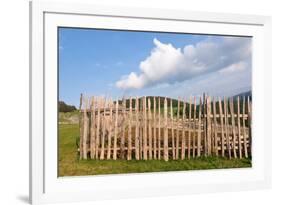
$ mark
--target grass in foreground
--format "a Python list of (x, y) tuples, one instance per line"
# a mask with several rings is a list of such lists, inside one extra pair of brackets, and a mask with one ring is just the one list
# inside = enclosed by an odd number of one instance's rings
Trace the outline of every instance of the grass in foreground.
[(132, 173), (157, 172), (170, 171), (197, 170), (211, 169), (232, 168), (236, 168), (251, 167), (251, 159), (229, 159), (221, 157), (204, 157), (196, 158), (188, 160), (171, 160), (167, 162), (160, 160), (133, 160), (129, 161), (125, 160), (102, 160), (78, 160), (77, 156), (76, 137), (79, 136), (79, 128), (78, 124), (60, 124), (59, 127), (59, 176), (75, 176), (88, 175), (109, 174)]

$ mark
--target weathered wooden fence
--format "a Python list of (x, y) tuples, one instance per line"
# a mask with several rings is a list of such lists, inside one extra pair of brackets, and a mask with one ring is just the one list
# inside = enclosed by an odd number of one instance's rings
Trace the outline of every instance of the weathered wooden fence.
[(224, 156), (237, 158), (248, 157), (251, 155), (251, 101), (249, 97), (238, 98), (225, 98), (221, 99), (203, 95), (201, 98), (190, 97), (188, 100), (179, 98), (174, 99), (159, 97), (150, 97), (132, 98), (117, 100), (108, 99), (101, 97), (96, 97), (86, 98), (81, 95), (80, 104), (80, 148), (79, 146), (80, 159), (86, 159), (88, 158), (101, 160), (106, 159), (125, 159), (129, 160), (133, 159), (140, 160), (163, 159), (167, 162), (170, 158), (174, 160), (181, 159), (190, 159), (191, 157), (208, 156), (212, 155), (217, 156)]

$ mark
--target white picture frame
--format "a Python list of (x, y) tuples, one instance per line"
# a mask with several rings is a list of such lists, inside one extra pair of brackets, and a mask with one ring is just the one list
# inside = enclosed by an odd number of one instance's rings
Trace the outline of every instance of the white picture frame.
[[(44, 2), (31, 2), (30, 7), (30, 95), (30, 200), (31, 204), (40, 204), (52, 202), (66, 202), (137, 197), (171, 195), (225, 191), (233, 191), (266, 188), (271, 187), (271, 55), (271, 17), (249, 15), (227, 14), (200, 12), (193, 12), (180, 10), (145, 9), (135, 8), (113, 7), (84, 4)], [(212, 170), (200, 171), (186, 171), (162, 173), (128, 174), (98, 176), (70, 177), (58, 178), (57, 173), (57, 65), (57, 30), (59, 26), (118, 29), (199, 33), (253, 36), (253, 133), (255, 137), (253, 141), (253, 167), (245, 169)]]

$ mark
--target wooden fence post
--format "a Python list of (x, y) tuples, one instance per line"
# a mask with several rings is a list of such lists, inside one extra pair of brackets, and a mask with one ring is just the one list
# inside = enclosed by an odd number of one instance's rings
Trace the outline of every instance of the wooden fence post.
[(213, 112), (214, 128), (214, 141), (215, 147), (214, 145), (215, 151), (216, 156), (218, 156), (218, 146), (217, 131), (217, 118), (216, 105), (216, 101), (214, 97), (213, 102)]
[(139, 139), (139, 102), (138, 97), (136, 97), (135, 106), (136, 116), (136, 120), (135, 135), (135, 154), (136, 160), (139, 160), (140, 156), (139, 158), (139, 142), (140, 144)]
[[(241, 109), (243, 109), (242, 114), (243, 112), (242, 117), (243, 134), (244, 150), (244, 154), (247, 159), (248, 157), (247, 142), (246, 134), (246, 130), (245, 121), (246, 120), (245, 115), (245, 95), (243, 98), (243, 106), (242, 104), (243, 108)], [(249, 118), (249, 113), (248, 115), (248, 120)], [(251, 128), (249, 127), (248, 127), (249, 129)]]
[(88, 99), (85, 98), (84, 100), (85, 100), (84, 114), (83, 127), (84, 132), (83, 133), (83, 159), (87, 159), (87, 145), (88, 129), (88, 122), (89, 124), (88, 119), (87, 113), (88, 105)]
[(171, 136), (172, 140), (171, 138), (172, 142), (172, 158), (174, 161), (175, 157), (175, 144), (174, 133), (174, 129), (173, 125), (174, 127), (173, 116), (173, 101), (171, 97), (170, 99), (170, 110), (171, 126)]
[(130, 96), (129, 103), (129, 125), (128, 130), (129, 128), (128, 133), (128, 144), (127, 159), (130, 160), (131, 160), (131, 156), (132, 152), (131, 154), (132, 144), (132, 124), (131, 126), (132, 120), (132, 99)]
[(183, 109), (182, 124), (182, 139), (181, 154), (181, 159), (184, 160), (185, 156), (186, 138), (185, 140), (185, 117), (186, 107), (186, 103), (184, 99), (183, 100)]
[(149, 148), (149, 159), (151, 160), (153, 156), (152, 151), (152, 131), (151, 126), (152, 122), (151, 111), (151, 100), (149, 96), (148, 101), (148, 132)]
[(179, 117), (180, 107), (180, 97), (178, 97), (178, 101), (177, 112), (177, 128), (176, 143), (176, 159), (180, 158), (179, 157), (179, 125), (180, 121)]
[(114, 146), (113, 155), (113, 159), (116, 160), (117, 158), (117, 143), (118, 127), (118, 108), (119, 110), (118, 106), (119, 102), (118, 97), (116, 100), (115, 115), (115, 119), (114, 134)]
[(95, 99), (93, 96), (91, 102), (91, 106), (90, 113), (91, 117), (90, 124), (91, 122), (90, 128), (91, 126), (90, 133), (90, 158), (93, 159), (95, 158), (95, 120), (96, 122), (95, 115)]
[(238, 95), (237, 100), (237, 121), (238, 125), (237, 123), (238, 127), (238, 142), (239, 156), (240, 160), (242, 157), (242, 151), (241, 136), (241, 126), (240, 122), (241, 124), (240, 117), (240, 98)]
[(164, 160), (167, 161), (168, 161), (168, 156), (169, 158), (168, 153), (168, 130), (167, 125), (168, 127), (167, 116), (167, 99), (165, 96), (164, 105)]
[(221, 154), (224, 158), (224, 148), (225, 142), (224, 137), (225, 139), (224, 134), (224, 125), (223, 116), (222, 105), (220, 97), (219, 98), (218, 100), (219, 104), (219, 111), (220, 119), (221, 135)]
[(201, 113), (202, 99), (200, 95), (199, 113), (198, 120), (198, 129), (197, 144), (197, 156), (200, 157), (201, 155)]
[(112, 115), (112, 108), (113, 106), (112, 99), (110, 99), (109, 104), (110, 108), (109, 119), (109, 125), (108, 136), (108, 140), (107, 159), (110, 159), (111, 157), (111, 143), (112, 127), (112, 122), (113, 124)]
[(188, 123), (189, 121), (188, 125), (189, 123), (188, 138), (188, 159), (190, 159), (191, 147), (191, 137), (192, 125), (191, 127), (192, 123), (191, 121), (192, 111), (192, 96), (190, 96), (189, 105), (189, 116)]
[(229, 130), (228, 115), (228, 98), (227, 100), (225, 96), (224, 98), (224, 102), (225, 118), (225, 124), (226, 138), (227, 146), (228, 154), (229, 158), (231, 158), (231, 154), (230, 143), (229, 134)]
[(252, 120), (252, 114), (251, 105), (250, 96), (248, 96), (248, 103), (247, 101), (248, 109), (248, 127), (249, 131), (248, 134), (249, 148), (250, 154), (251, 152), (252, 136), (251, 132), (252, 133), (251, 127), (253, 126), (251, 126)]
[(195, 156), (195, 146), (196, 142), (195, 144), (196, 139), (195, 141), (196, 137), (196, 106), (197, 108), (196, 103), (196, 96), (194, 96), (194, 116), (193, 123), (194, 121), (193, 127), (193, 131), (192, 146), (192, 152), (193, 150), (192, 155), (194, 159)]
[(100, 135), (100, 102), (101, 104), (100, 99), (99, 97), (97, 100), (97, 121), (96, 128), (97, 126), (96, 133), (96, 145), (95, 152), (96, 150), (95, 156), (97, 160), (99, 156), (99, 151)]
[(120, 158), (123, 159), (125, 158), (125, 124), (126, 120), (125, 122), (126, 118), (125, 114), (126, 106), (126, 101), (124, 96), (123, 95), (122, 104), (122, 123), (121, 127), (123, 128), (121, 128), (122, 130), (120, 144)]
[(143, 109), (144, 123), (143, 138), (143, 159), (146, 160), (147, 160), (147, 121), (146, 106), (146, 95), (143, 99)]
[(160, 161), (161, 157), (161, 114), (160, 114), (161, 112), (160, 97), (158, 97), (158, 158)]
[(102, 123), (102, 131), (101, 148), (100, 159), (102, 160), (104, 159), (104, 155), (105, 141), (105, 131), (107, 130), (105, 130), (107, 122), (106, 124), (106, 98), (103, 98), (103, 118), (102, 116), (103, 120), (101, 121)]
[(233, 141), (233, 150), (234, 158), (237, 158), (236, 149), (236, 130), (235, 130), (236, 128), (235, 123), (234, 108), (234, 103), (233, 98), (231, 98), (230, 103), (231, 120), (232, 125)]
[(210, 117), (211, 113), (211, 100), (210, 96), (207, 96), (207, 146), (208, 144), (207, 152), (209, 157), (212, 153), (212, 143), (211, 128), (211, 115)]

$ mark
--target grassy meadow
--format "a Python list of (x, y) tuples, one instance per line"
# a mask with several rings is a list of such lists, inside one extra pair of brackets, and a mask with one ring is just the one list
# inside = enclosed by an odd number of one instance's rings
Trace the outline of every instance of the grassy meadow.
[[(59, 177), (66, 176), (75, 176), (90, 175), (109, 174), (134, 173), (155, 172), (172, 171), (195, 170), (213, 169), (230, 168), (236, 168), (251, 167), (251, 159), (231, 159), (220, 157), (203, 157), (186, 160), (171, 160), (167, 162), (163, 160), (133, 160), (129, 161), (125, 160), (85, 160), (79, 160), (77, 150), (77, 143), (79, 135), (79, 125), (76, 123), (69, 124), (68, 116), (72, 116), (74, 119), (78, 112), (74, 113), (60, 114), (59, 135), (59, 168), (58, 173)], [(75, 123), (75, 120), (71, 121)]]

